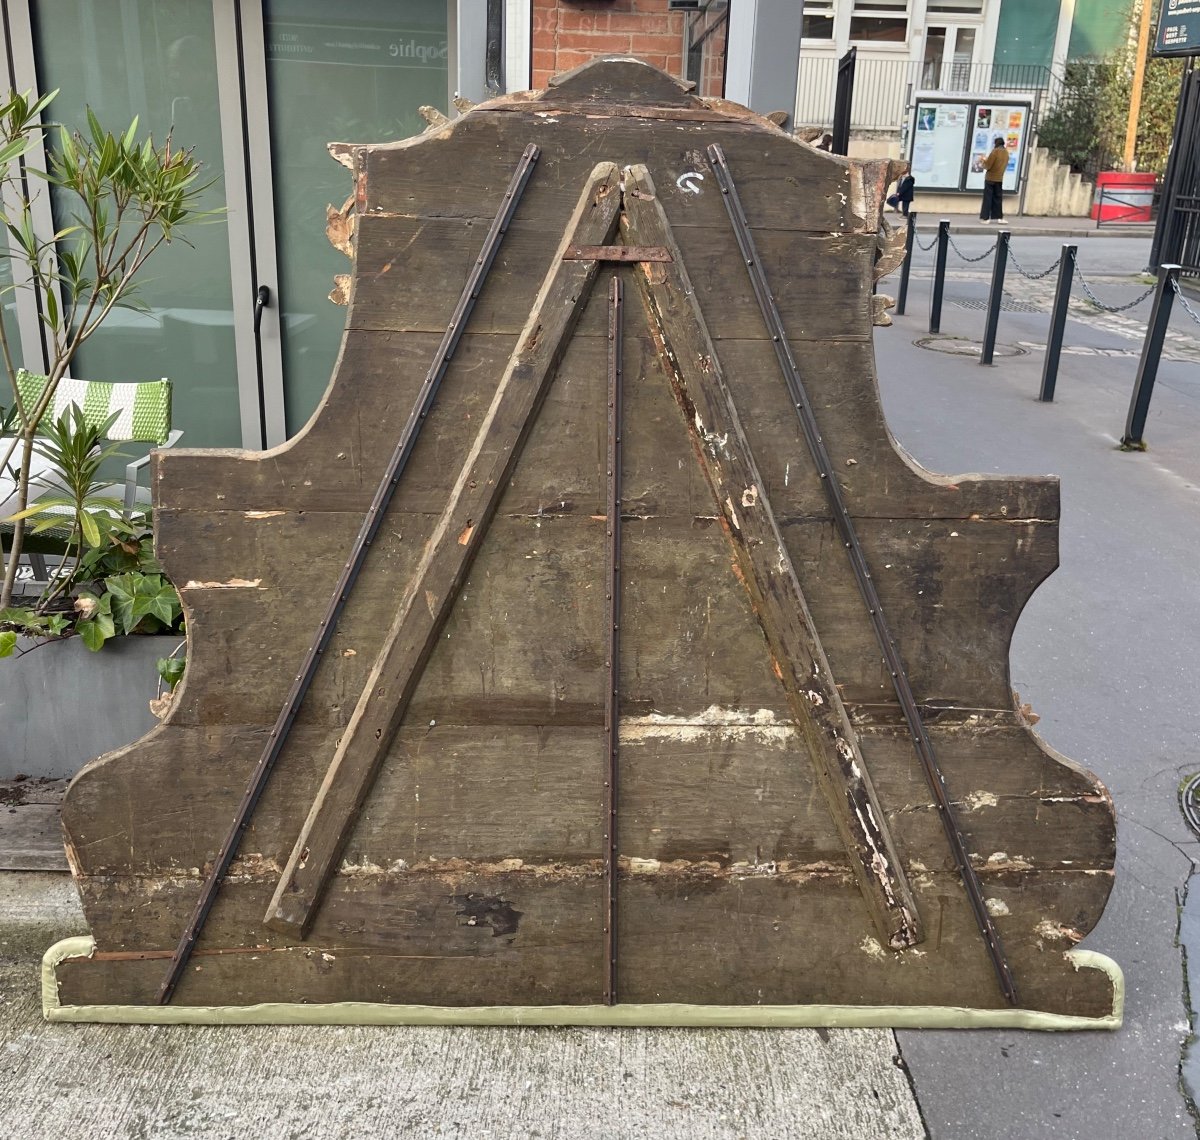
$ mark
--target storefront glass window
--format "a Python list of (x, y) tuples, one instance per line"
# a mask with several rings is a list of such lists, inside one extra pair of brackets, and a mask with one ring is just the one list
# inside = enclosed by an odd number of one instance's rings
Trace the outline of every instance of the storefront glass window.
[[(48, 111), (49, 119), (84, 130), (88, 106), (109, 131), (124, 130), (136, 115), (141, 134), (151, 133), (158, 144), (171, 132), (178, 147), (193, 148), (213, 186), (206, 192), (203, 209), (224, 208), (223, 173), (212, 9), (193, 0), (37, 0), (33, 7), (37, 70), (42, 91), (60, 90)], [(144, 268), (137, 297), (145, 310), (117, 309), (78, 353), (72, 371), (78, 378), (109, 381), (169, 378), (173, 381), (173, 418), (190, 446), (229, 446), (241, 443), (234, 347), (228, 236), (224, 219), (220, 215), (207, 224), (186, 228), (172, 244), (160, 248)], [(68, 224), (69, 200), (54, 200), (56, 225)]]
[(325, 145), (331, 141), (361, 143), (398, 140), (419, 133), (426, 125), (418, 110), (424, 103), (446, 111), (448, 82), (447, 5), (445, 0), (345, 0), (333, 6), (325, 0), (271, 0), (265, 5), (269, 105), (280, 280), (280, 306), (287, 429), (292, 435), (307, 422), (329, 382), (344, 328), (346, 310), (327, 300), (336, 275), (350, 271), (346, 258), (331, 247), (325, 235), (327, 204), (341, 205), (353, 188), (349, 172), (329, 156)]

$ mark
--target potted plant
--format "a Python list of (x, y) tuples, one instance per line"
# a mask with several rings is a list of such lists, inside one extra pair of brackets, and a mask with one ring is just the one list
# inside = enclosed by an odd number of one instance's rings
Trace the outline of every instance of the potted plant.
[[(137, 304), (137, 277), (151, 256), (186, 226), (212, 216), (197, 205), (206, 187), (191, 151), (138, 136), (137, 119), (121, 134), (110, 133), (88, 110), (86, 133), (41, 120), (55, 93), (36, 98), (11, 91), (0, 100), (0, 216), (7, 233), (14, 283), (0, 287), (0, 296), (25, 288), (37, 291), (47, 353), (46, 383), (35, 399), (24, 398), (17, 379), (22, 363), (0, 322), (0, 350), (8, 393), (0, 395), (0, 468), (11, 473), (16, 508), (4, 521), (13, 527), (6, 549), (0, 549), (0, 656), (18, 659), (0, 666), (0, 717), (5, 722), (9, 756), (0, 756), (0, 780), (11, 766), (30, 774), (69, 775), (82, 761), (134, 739), (148, 729), (146, 701), (123, 675), (118, 658), (131, 657), (143, 672), (147, 659), (161, 658), (160, 673), (171, 688), (183, 670), (179, 655), (122, 634), (178, 631), (182, 622), (178, 596), (154, 559), (147, 517), (102, 496), (101, 464), (114, 454), (101, 425), (87, 424), (77, 408), (54, 417), (55, 396), (77, 353), (116, 306)], [(50, 534), (61, 539), (49, 585), (33, 605), (13, 605), (18, 566), (28, 536)], [(54, 189), (60, 229), (51, 238), (37, 233), (31, 216), (35, 198)], [(35, 170), (24, 160), (36, 140), (46, 136), (47, 170)], [(35, 739), (44, 728), (59, 729), (72, 718), (71, 741)], [(35, 455), (50, 467), (50, 492), (33, 482)], [(88, 670), (89, 651), (124, 644), (129, 646), (104, 653), (105, 669)], [(45, 715), (44, 694), (63, 698), (51, 715)], [(36, 678), (29, 666), (35, 657), (42, 670)]]

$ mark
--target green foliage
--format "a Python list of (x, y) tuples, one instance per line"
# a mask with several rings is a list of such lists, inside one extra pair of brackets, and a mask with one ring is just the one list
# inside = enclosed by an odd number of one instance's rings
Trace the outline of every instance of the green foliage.
[(1053, 107), (1042, 119), (1038, 133), (1039, 145), (1047, 147), (1057, 159), (1079, 173), (1093, 173), (1111, 163), (1111, 157), (1124, 131), (1118, 99), (1118, 70), (1115, 64), (1088, 60), (1067, 63), (1061, 94)]
[(186, 665), (186, 657), (174, 657), (161, 658), (157, 660), (156, 667), (160, 677), (167, 687), (168, 691), (173, 692), (183, 676)]
[[(170, 137), (157, 146), (151, 137), (139, 138), (137, 119), (118, 134), (105, 129), (89, 109), (86, 132), (72, 132), (60, 125), (40, 121), (55, 93), (37, 98), (10, 91), (0, 98), (0, 221), (7, 233), (9, 256), (16, 263), (10, 284), (0, 286), (0, 303), (19, 288), (36, 291), (48, 352), (48, 381), (40, 397), (27, 407), (15, 385), (18, 363), (0, 323), (0, 356), (15, 401), (9, 440), (0, 440), (0, 467), (16, 467), (19, 510), (0, 592), (0, 607), (11, 604), (17, 564), (23, 544), (29, 503), (30, 458), (34, 439), (77, 352), (117, 305), (137, 305), (135, 278), (157, 248), (177, 238), (183, 226), (215, 216), (198, 208), (207, 185), (200, 180), (200, 165), (190, 150), (177, 148)], [(58, 191), (58, 200), (67, 202), (69, 223), (49, 238), (38, 234), (33, 223), (34, 201), (46, 191), (39, 181)], [(85, 544), (96, 548), (110, 538), (95, 515), (79, 509), (76, 516)], [(36, 140), (44, 136), (49, 157), (47, 171), (33, 169), (22, 160)]]
[(89, 424), (78, 407), (72, 404), (63, 415), (42, 425), (42, 433), (35, 442), (34, 450), (53, 465), (49, 492), (40, 496), (31, 506), (5, 520), (25, 519), (32, 525), (30, 533), (39, 534), (55, 529), (71, 528), (68, 543), (79, 547), (98, 548), (113, 536), (133, 534), (137, 528), (122, 516), (123, 504), (118, 500), (97, 494), (103, 483), (99, 474), (104, 461), (122, 456), (117, 443), (105, 442), (107, 432), (119, 413), (115, 413), (101, 424)]
[[(1122, 163), (1136, 67), (1137, 7), (1131, 4), (1126, 20), (1131, 32), (1124, 47), (1100, 61), (1082, 60), (1067, 64), (1062, 94), (1053, 109), (1043, 117), (1038, 140), (1075, 171), (1092, 174), (1101, 169), (1116, 169)], [(1137, 124), (1135, 163), (1139, 171), (1163, 174), (1171, 142), (1183, 68), (1183, 60), (1153, 57), (1156, 30), (1152, 25)]]
[(1147, 64), (1137, 130), (1136, 158), (1137, 170), (1164, 174), (1172, 140), (1184, 66), (1183, 59), (1155, 58), (1151, 56)]
[(59, 604), (70, 607), (40, 614), (35, 608), (8, 608), (0, 611), (0, 657), (13, 654), (17, 637), (54, 638), (77, 634), (93, 652), (115, 636), (181, 631), (183, 620), (179, 595), (154, 558), (150, 535), (143, 535), (133, 540), (113, 541), (89, 551), (68, 584), (70, 593), (58, 592)]
[(64, 555), (46, 591), (33, 609), (0, 609), (0, 657), (14, 653), (17, 637), (60, 637), (73, 632), (94, 652), (115, 636), (178, 630), (183, 615), (178, 595), (155, 558), (143, 515), (123, 516), (121, 503), (101, 496), (101, 463), (117, 454), (114, 445), (103, 442), (111, 421), (91, 426), (75, 406), (47, 426), (37, 448), (51, 465), (51, 491), (21, 513), (36, 533), (52, 529), (67, 531)]

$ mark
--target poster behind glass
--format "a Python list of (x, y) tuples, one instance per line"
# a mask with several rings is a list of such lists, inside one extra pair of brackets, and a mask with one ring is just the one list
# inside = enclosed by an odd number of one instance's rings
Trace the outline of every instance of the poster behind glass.
[(974, 106), (970, 145), (965, 184), (966, 189), (982, 190), (984, 183), (982, 165), (992, 150), (995, 138), (1003, 138), (1009, 156), (1003, 184), (1006, 191), (1017, 191), (1029, 109), (1027, 105), (980, 103)]
[(963, 152), (971, 120), (971, 105), (939, 102), (917, 102), (911, 166), (917, 186), (923, 189), (930, 188), (960, 189)]

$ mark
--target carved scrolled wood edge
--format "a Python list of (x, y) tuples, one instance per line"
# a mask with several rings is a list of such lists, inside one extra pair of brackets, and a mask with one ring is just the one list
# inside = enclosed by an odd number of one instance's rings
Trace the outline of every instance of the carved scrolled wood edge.
[[(356, 218), (355, 199), (352, 195), (340, 209), (328, 204), (326, 210), (326, 235), (332, 246), (353, 262), (354, 256), (354, 240), (356, 232)], [(344, 306), (348, 304), (352, 274), (335, 274), (334, 279), (334, 287), (329, 296), (329, 300), (338, 305)]]
[(422, 118), (426, 121), (427, 125), (426, 132), (435, 130), (447, 124), (452, 120), (437, 108), (431, 105), (421, 105), (418, 110)]
[(877, 294), (872, 297), (872, 325), (883, 327), (890, 327), (893, 322), (888, 310), (893, 309), (896, 303), (895, 298), (882, 294)]

